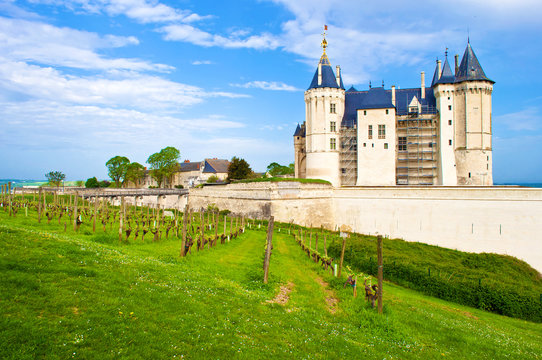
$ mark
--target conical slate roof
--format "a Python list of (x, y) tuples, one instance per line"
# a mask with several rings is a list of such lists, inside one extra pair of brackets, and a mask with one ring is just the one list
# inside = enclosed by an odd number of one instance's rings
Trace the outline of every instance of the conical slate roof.
[(318, 85), (318, 70), (317, 68), (311, 83), (308, 89), (329, 87), (330, 88), (336, 88), (345, 89), (342, 81), (342, 77), (340, 77), (340, 85), (337, 84), (336, 78), (328, 58), (326, 54), (324, 53), (321, 58), (319, 62), (322, 67), (322, 81), (320, 85)]
[(353, 85), (346, 91), (349, 92), (354, 92), (358, 91), (356, 88), (355, 89)]
[(295, 131), (293, 136), (295, 137), (298, 136), (302, 136), (302, 132), (301, 128), (299, 124), (297, 124), (297, 127)]
[(452, 72), (449, 64), (448, 61), (447, 57), (446, 57), (442, 71), (438, 84), (453, 84), (455, 81), (455, 77)]
[(485, 74), (469, 42), (466, 49), (459, 67), (456, 76), (455, 82), (471, 81), (476, 80), (482, 80), (489, 81), (493, 83), (495, 81), (490, 80)]

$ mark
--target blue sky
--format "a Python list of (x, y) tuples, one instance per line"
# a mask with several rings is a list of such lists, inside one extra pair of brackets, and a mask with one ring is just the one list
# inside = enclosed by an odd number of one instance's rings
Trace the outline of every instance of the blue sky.
[(542, 93), (540, 89), (542, 58), (542, 2), (538, 0), (383, 1), (289, 0), (232, 1), (74, 0), (0, 0), (0, 178), (43, 178), (47, 171), (62, 170), (70, 180), (107, 177), (105, 162), (116, 154), (144, 164), (149, 155), (169, 145), (180, 149), (182, 160), (200, 160), (206, 157), (244, 157), (258, 172), (274, 161), (285, 164), (293, 161), (292, 135), (296, 125), (304, 120), (303, 92), (309, 85), (321, 53), (320, 42), (323, 23), (328, 25), (328, 55), (333, 66), (341, 65), (345, 85), (367, 90), (369, 81), (406, 88), (419, 86), (420, 71), (425, 71), (429, 82), (434, 70), (436, 57), (443, 58), (446, 46), (450, 49), (450, 61), (456, 53), (462, 56), (468, 35), (487, 76), (495, 81), (493, 101), (494, 182), (542, 182)]

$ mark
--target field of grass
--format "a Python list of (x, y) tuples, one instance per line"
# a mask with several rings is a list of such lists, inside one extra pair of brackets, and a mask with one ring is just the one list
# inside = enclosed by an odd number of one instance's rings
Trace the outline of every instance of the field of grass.
[[(275, 232), (268, 285), (263, 284), (262, 262), (265, 240), (265, 230), (250, 230), (228, 243), (179, 258), (180, 240), (172, 236), (157, 242), (134, 242), (119, 244), (116, 232), (93, 234), (88, 224), (83, 224), (78, 234), (54, 222), (38, 224), (32, 211), (27, 218), (19, 212), (15, 219), (0, 210), (0, 359), (59, 358), (141, 359), (158, 358), (251, 359), (255, 358), (314, 359), (347, 358), (379, 359), (458, 358), (481, 359), (540, 359), (542, 355), (542, 325), (501, 316), (437, 299), (386, 282), (384, 289), (384, 313), (379, 315), (365, 303), (362, 293), (353, 299), (351, 289), (343, 287), (344, 279), (336, 279), (309, 260), (285, 230)], [(283, 305), (273, 302), (277, 294), (289, 292), (289, 297)]]

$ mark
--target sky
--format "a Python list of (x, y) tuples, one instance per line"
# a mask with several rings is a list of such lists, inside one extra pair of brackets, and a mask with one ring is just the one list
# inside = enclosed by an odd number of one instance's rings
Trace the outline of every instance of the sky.
[(420, 86), (420, 71), (425, 71), (430, 82), (437, 58), (443, 59), (447, 47), (451, 64), (455, 54), (463, 55), (468, 38), (487, 76), (495, 82), (493, 94), (493, 148), (494, 183), (542, 182), (542, 93), (540, 89), (542, 58), (542, 1), (534, 0), (379, 1), (311, 0), (236, 0), (223, 2), (207, 0), (0, 0), (0, 178), (43, 179), (46, 172), (57, 170), (64, 172), (69, 180), (85, 180), (90, 177), (107, 178), (106, 161), (118, 154), (146, 165), (147, 157), (165, 147), (174, 146), (180, 150), (182, 160), (198, 161), (210, 157), (231, 159), (234, 155), (246, 159), (255, 171), (262, 171), (272, 162), (287, 164), (294, 161), (293, 133), (297, 124), (304, 121), (304, 92), (310, 84), (322, 51), (320, 45), (323, 25), (327, 24), (328, 55), (332, 65), (340, 65), (345, 86), (365, 90), (370, 83), (409, 88)]

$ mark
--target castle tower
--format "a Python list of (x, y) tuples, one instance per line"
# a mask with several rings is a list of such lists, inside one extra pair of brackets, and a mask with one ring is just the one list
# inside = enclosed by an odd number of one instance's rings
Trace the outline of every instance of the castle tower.
[(455, 121), (454, 130), (455, 142), (453, 146), (455, 151), (455, 160), (458, 185), (484, 185), (489, 186), (493, 184), (492, 173), (492, 93), (494, 81), (487, 78), (469, 42), (455, 76), (455, 92), (453, 108)]
[(446, 52), (444, 65), (441, 72), (440, 60), (438, 61), (432, 83), (433, 91), (436, 101), (436, 106), (439, 112), (440, 116), (438, 124), (439, 134), (437, 141), (439, 169), (437, 183), (440, 185), (457, 186), (457, 178), (455, 158), (454, 133), (454, 126), (455, 122), (454, 115), (454, 107), (455, 77), (452, 72), (449, 64)]
[(306, 151), (305, 122), (300, 126), (298, 125), (294, 133), (294, 149), (295, 153), (294, 158), (295, 178), (306, 178)]
[[(340, 72), (340, 67), (336, 66), (336, 75), (333, 70), (326, 54), (327, 42), (324, 35), (322, 43), (323, 53), (311, 83), (304, 96), (306, 107), (305, 128), (306, 178), (323, 179), (331, 182), (333, 186), (340, 186), (339, 132), (341, 121), (343, 117), (345, 100), (345, 92)], [(301, 174), (301, 170), (296, 169), (296, 174)]]

